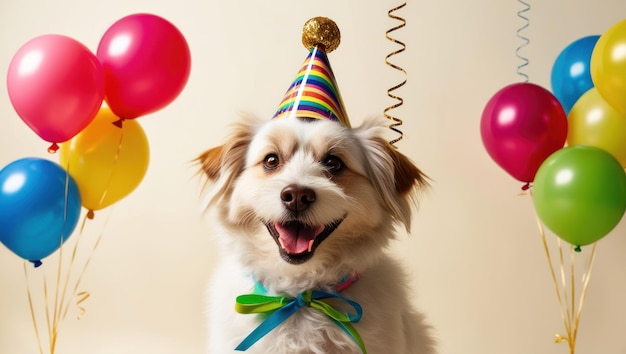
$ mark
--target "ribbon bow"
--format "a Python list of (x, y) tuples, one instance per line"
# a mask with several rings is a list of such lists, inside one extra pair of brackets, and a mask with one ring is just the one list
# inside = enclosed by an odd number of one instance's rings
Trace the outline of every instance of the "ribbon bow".
[[(311, 307), (324, 313), (336, 324), (353, 339), (360, 348), (363, 354), (366, 354), (365, 344), (359, 334), (352, 324), (359, 321), (362, 316), (362, 308), (358, 303), (338, 294), (319, 290), (309, 290), (299, 294), (297, 297), (272, 296), (253, 294), (240, 295), (236, 299), (235, 309), (238, 313), (247, 314), (255, 313), (260, 314), (268, 314), (269, 316), (238, 345), (235, 350), (240, 351), (244, 351), (303, 307)], [(343, 301), (349, 305), (354, 309), (354, 313), (344, 313), (336, 309), (329, 304), (323, 301), (328, 298), (336, 298)]]

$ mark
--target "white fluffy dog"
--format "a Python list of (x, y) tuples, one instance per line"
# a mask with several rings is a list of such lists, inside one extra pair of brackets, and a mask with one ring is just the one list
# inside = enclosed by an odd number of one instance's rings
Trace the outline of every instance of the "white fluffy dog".
[(198, 158), (202, 173), (209, 179), (206, 188), (207, 206), (216, 222), (222, 257), (209, 291), (210, 354), (222, 354), (243, 351), (266, 354), (305, 353), (434, 354), (435, 350), (429, 327), (421, 314), (413, 310), (414, 301), (401, 266), (384, 251), (394, 236), (394, 225), (401, 224), (408, 230), (417, 192), (426, 185), (426, 178), (411, 161), (388, 144), (383, 135), (387, 129), (383, 119), (365, 121), (359, 128), (347, 128), (334, 121), (290, 117), (261, 122), (250, 117), (235, 124), (232, 134), (224, 144), (206, 151)]

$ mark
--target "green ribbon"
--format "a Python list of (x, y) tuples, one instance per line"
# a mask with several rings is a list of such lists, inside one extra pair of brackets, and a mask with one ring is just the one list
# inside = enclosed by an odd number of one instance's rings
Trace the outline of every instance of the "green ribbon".
[[(358, 303), (336, 293), (317, 290), (307, 290), (296, 297), (274, 296), (251, 294), (241, 295), (236, 298), (235, 310), (239, 313), (246, 314), (265, 314), (269, 316), (234, 349), (243, 352), (303, 307), (310, 307), (322, 312), (352, 338), (360, 348), (363, 354), (367, 353), (362, 338), (352, 324), (359, 321), (362, 316), (362, 308)], [(343, 313), (322, 300), (329, 298), (335, 298), (343, 301), (354, 309), (354, 313)]]

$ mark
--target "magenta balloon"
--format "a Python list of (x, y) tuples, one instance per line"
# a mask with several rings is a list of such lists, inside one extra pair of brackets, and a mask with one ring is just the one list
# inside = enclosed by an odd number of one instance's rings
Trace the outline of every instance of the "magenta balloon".
[(127, 119), (136, 118), (163, 108), (176, 98), (186, 85), (190, 72), (191, 59), (189, 47), (182, 33), (172, 24), (163, 18), (149, 14), (135, 14), (123, 18), (114, 23), (105, 33), (101, 39), (97, 51), (97, 56), (103, 65), (105, 77), (105, 99), (113, 112), (120, 117)]
[(484, 146), (493, 160), (513, 177), (522, 182), (532, 182), (539, 167), (546, 158), (564, 146), (567, 135), (567, 118), (562, 107), (557, 99), (547, 90), (540, 86), (529, 83), (517, 83), (505, 87), (496, 93), (488, 102), (482, 113), (481, 124), (481, 135)]
[(8, 94), (15, 110), (25, 123), (44, 140), (54, 143), (64, 142), (83, 130), (94, 118), (101, 107), (104, 95), (104, 79), (101, 65), (94, 54), (80, 42), (62, 35), (44, 35), (35, 38), (26, 43), (16, 52), (8, 68), (7, 83)]

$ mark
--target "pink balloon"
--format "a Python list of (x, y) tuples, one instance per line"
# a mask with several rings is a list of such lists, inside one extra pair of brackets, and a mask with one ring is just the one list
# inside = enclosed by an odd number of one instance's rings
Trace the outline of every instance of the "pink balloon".
[(103, 65), (105, 78), (105, 99), (113, 112), (120, 117), (126, 119), (136, 118), (163, 108), (178, 96), (186, 84), (190, 73), (191, 59), (189, 47), (182, 33), (173, 25), (163, 18), (149, 14), (135, 14), (123, 18), (114, 23), (105, 33), (100, 41), (96, 55)]
[(488, 102), (482, 113), (481, 124), (481, 135), (484, 146), (493, 160), (513, 177), (522, 182), (532, 182), (539, 167), (547, 157), (564, 146), (567, 135), (567, 117), (558, 100), (547, 90), (537, 85), (529, 83), (517, 83), (505, 87), (496, 93)]
[(44, 140), (54, 143), (64, 142), (83, 130), (94, 118), (101, 107), (104, 95), (104, 79), (101, 65), (94, 54), (80, 42), (62, 35), (44, 35), (34, 38), (25, 44), (16, 52), (9, 66), (7, 78), (7, 85), (9, 96), (15, 110), (25, 123)]

